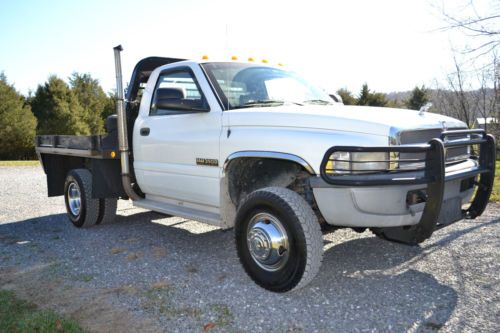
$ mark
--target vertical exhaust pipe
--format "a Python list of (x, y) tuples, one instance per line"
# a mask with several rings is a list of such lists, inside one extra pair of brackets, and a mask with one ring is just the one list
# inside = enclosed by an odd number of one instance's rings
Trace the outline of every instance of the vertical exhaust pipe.
[(121, 169), (122, 182), (123, 188), (128, 197), (133, 200), (138, 200), (142, 199), (133, 189), (131, 183), (129, 156), (129, 150), (127, 130), (127, 121), (124, 106), (124, 100), (121, 65), (121, 58), (120, 53), (123, 49), (121, 45), (114, 47), (115, 68), (116, 74), (117, 108), (117, 124), (119, 148), (120, 153)]

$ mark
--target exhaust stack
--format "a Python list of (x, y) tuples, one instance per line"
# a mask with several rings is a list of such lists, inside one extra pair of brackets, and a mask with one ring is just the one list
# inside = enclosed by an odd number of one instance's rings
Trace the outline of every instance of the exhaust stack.
[(130, 167), (129, 160), (129, 150), (127, 130), (127, 121), (124, 106), (124, 100), (121, 65), (121, 58), (120, 53), (123, 49), (121, 45), (117, 45), (114, 49), (115, 66), (116, 76), (117, 106), (117, 121), (118, 139), (120, 154), (121, 168), (122, 184), (125, 192), (133, 201), (142, 199), (133, 189), (131, 185)]

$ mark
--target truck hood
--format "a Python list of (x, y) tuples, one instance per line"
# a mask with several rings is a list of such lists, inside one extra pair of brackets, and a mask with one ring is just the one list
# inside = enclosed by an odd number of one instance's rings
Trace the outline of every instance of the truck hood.
[(225, 118), (224, 124), (233, 127), (243, 126), (288, 127), (333, 131), (365, 133), (366, 134), (386, 136), (393, 132), (415, 129), (448, 128), (467, 128), (465, 123), (454, 118), (426, 112), (421, 114), (417, 111), (402, 109), (362, 106), (346, 106), (340, 104), (329, 106), (318, 106), (314, 105), (300, 106), (290, 106), (262, 107), (233, 110), (224, 112), (230, 117)]

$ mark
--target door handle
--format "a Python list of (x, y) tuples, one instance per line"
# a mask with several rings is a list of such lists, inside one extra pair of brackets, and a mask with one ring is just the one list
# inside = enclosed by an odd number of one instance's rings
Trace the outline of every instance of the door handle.
[(146, 127), (145, 128), (141, 128), (140, 131), (140, 135), (143, 136), (148, 136), (150, 133), (150, 128)]

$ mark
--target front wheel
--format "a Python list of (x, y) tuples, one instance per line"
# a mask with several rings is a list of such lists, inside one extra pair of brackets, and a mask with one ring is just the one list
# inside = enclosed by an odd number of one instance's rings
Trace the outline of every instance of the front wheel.
[(313, 210), (301, 196), (289, 189), (276, 187), (270, 187), (254, 191), (248, 196), (238, 210), (235, 229), (236, 243), (238, 255), (245, 270), (254, 281), (263, 288), (276, 292), (284, 292), (303, 287), (309, 283), (317, 274), (321, 265), (323, 250), (323, 243), (321, 229)]

